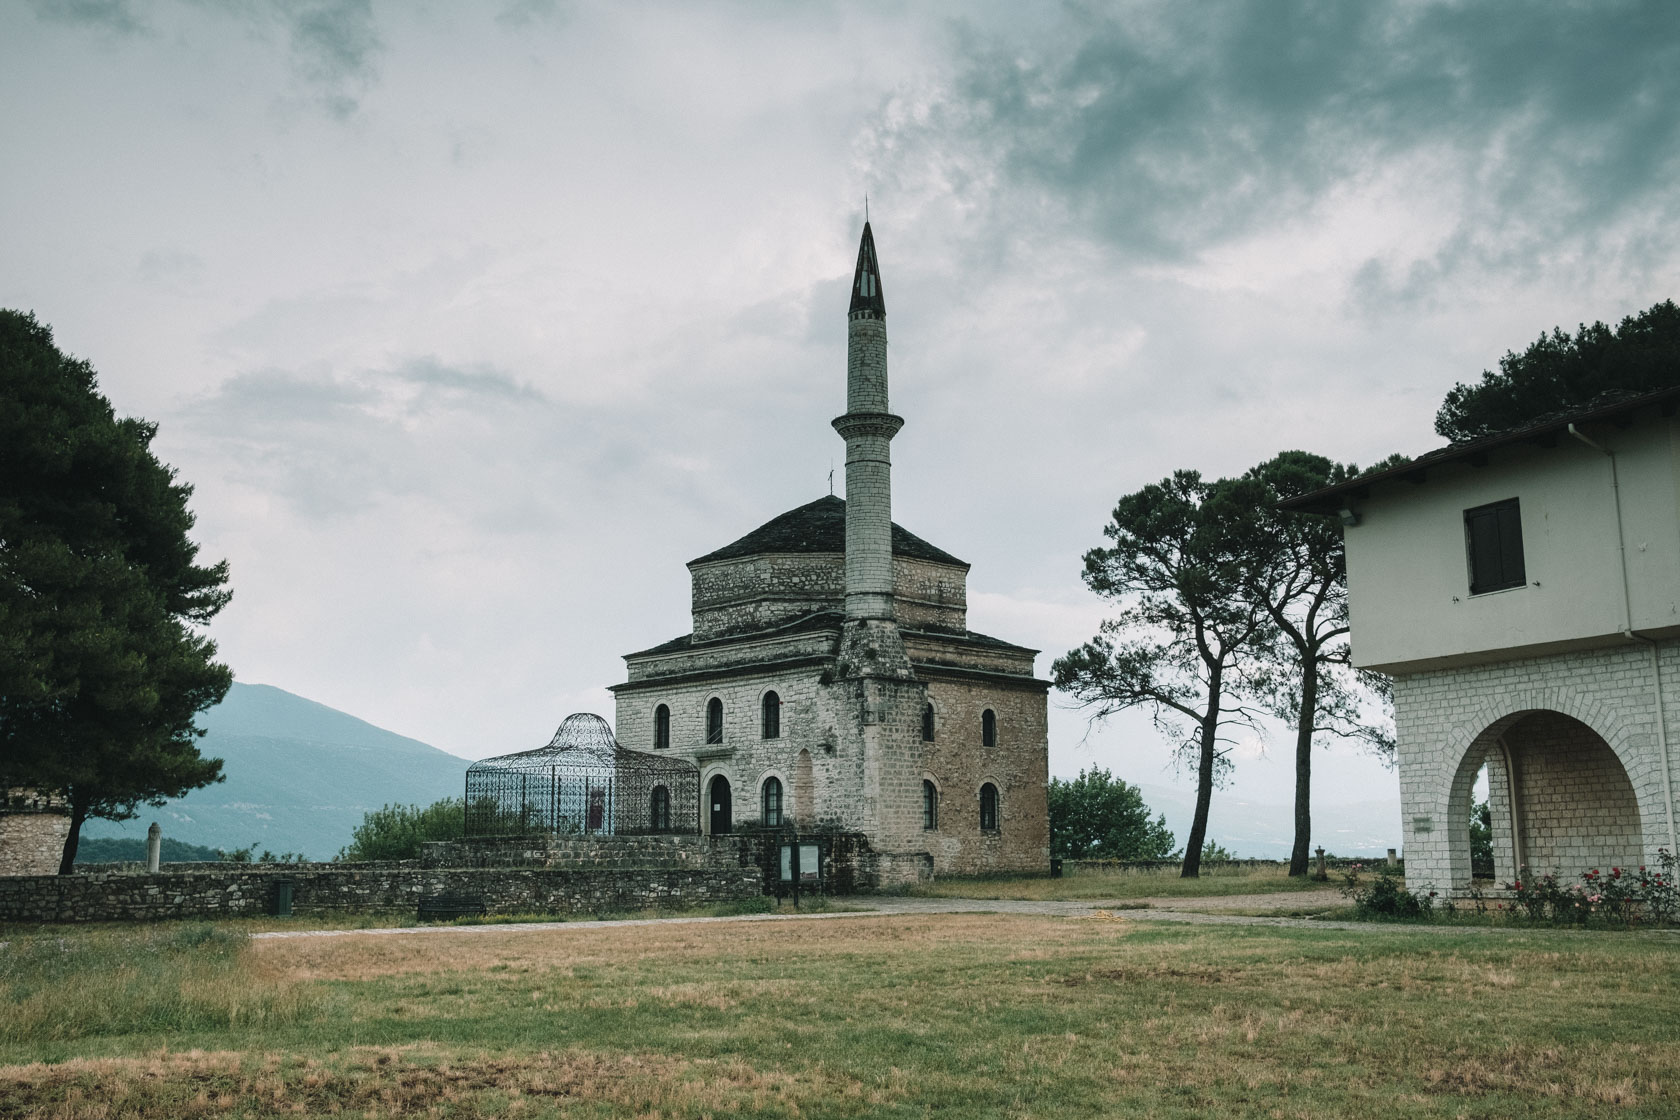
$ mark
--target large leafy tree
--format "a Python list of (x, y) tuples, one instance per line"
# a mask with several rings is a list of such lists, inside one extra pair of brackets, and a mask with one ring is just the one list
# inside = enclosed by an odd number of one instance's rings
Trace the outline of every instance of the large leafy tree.
[(1153, 819), (1139, 789), (1095, 766), (1072, 780), (1052, 778), (1047, 790), (1051, 837), (1051, 854), (1058, 858), (1080, 859), (1085, 858), (1137, 860), (1169, 858), (1174, 848), (1174, 837), (1162, 814)]
[(220, 779), (221, 761), (199, 756), (194, 717), (226, 695), (232, 673), (214, 660), (215, 646), (200, 630), (228, 601), (226, 564), (198, 565), (188, 501), (191, 491), (149, 449), (156, 425), (116, 415), (89, 365), (60, 353), (48, 328), (28, 314), (0, 310), (0, 786), (40, 788), (60, 793), (68, 801), (71, 825), (60, 872), (71, 871), (83, 823), (89, 818), (128, 819), (142, 803), (155, 804)]
[(1603, 393), (1648, 391), (1680, 384), (1680, 309), (1671, 299), (1625, 319), (1614, 329), (1601, 322), (1579, 328), (1573, 336), (1556, 327), (1519, 354), (1510, 351), (1500, 360), (1498, 372), (1484, 371), (1480, 383), (1455, 385), (1436, 414), (1436, 433), (1454, 442), (1478, 438), (1523, 426), (1550, 412), (1584, 405)]
[(1386, 695), (1385, 679), (1356, 671), (1351, 667), (1345, 554), (1340, 526), (1331, 518), (1278, 510), (1278, 501), (1354, 477), (1359, 471), (1311, 453), (1288, 450), (1217, 489), (1211, 502), (1235, 534), (1240, 535), (1242, 593), (1271, 619), (1273, 643), (1264, 650), (1265, 671), (1259, 675), (1259, 690), (1273, 715), (1294, 725), (1296, 784), (1290, 875), (1307, 875), (1311, 834), (1311, 778), (1314, 741), (1326, 735), (1360, 740), (1391, 756), (1394, 743), (1381, 724), (1367, 721), (1362, 715), (1371, 694)]
[(1270, 616), (1241, 591), (1247, 532), (1230, 521), (1230, 505), (1211, 500), (1217, 488), (1193, 471), (1182, 471), (1120, 499), (1103, 534), (1113, 543), (1087, 552), (1083, 579), (1094, 592), (1122, 606), (1091, 641), (1056, 660), (1052, 668), (1055, 684), (1089, 707), (1096, 719), (1136, 706), (1149, 710), (1157, 727), (1177, 740), (1182, 759), (1195, 768), (1198, 797), (1180, 875), (1198, 878), (1213, 788), (1229, 764), (1226, 730), (1234, 724), (1252, 724), (1256, 713), (1243, 702), (1263, 666), (1262, 655), (1273, 634)]

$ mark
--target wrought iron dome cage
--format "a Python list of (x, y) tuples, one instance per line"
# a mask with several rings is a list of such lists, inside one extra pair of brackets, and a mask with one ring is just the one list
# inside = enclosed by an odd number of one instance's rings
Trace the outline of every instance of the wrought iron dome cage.
[(541, 748), (477, 761), (467, 770), (465, 830), (467, 836), (525, 835), (539, 833), (569, 835), (698, 833), (699, 771), (687, 760), (633, 751), (618, 744), (607, 721), (591, 713), (575, 713), (564, 720), (549, 743)]

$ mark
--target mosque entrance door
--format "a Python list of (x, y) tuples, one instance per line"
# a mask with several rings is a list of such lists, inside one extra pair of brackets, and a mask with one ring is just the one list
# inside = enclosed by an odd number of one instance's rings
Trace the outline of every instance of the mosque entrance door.
[(730, 785), (726, 777), (720, 774), (713, 778), (709, 788), (710, 822), (709, 832), (713, 835), (728, 834), (731, 830), (731, 818), (732, 810)]

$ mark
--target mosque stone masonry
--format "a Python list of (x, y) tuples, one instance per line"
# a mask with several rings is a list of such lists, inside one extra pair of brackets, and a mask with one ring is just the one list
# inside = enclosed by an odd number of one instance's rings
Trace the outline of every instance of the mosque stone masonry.
[(689, 758), (701, 771), (700, 831), (710, 834), (765, 827), (863, 835), (874, 852), (881, 887), (913, 882), (937, 875), (1048, 871), (1047, 682), (1034, 676), (1035, 650), (967, 630), (966, 563), (892, 523), (890, 444), (905, 421), (889, 411), (885, 304), (873, 234), (864, 224), (848, 317), (847, 412), (832, 423), (846, 444), (846, 501), (831, 495), (784, 513), (732, 543), (691, 562), (692, 622), (690, 634), (626, 656), (627, 680), (616, 686), (616, 737), (623, 746)]

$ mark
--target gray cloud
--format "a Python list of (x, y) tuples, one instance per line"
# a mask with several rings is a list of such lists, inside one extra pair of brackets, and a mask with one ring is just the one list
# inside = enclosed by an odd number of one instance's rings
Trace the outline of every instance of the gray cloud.
[(142, 31), (143, 25), (133, 13), (127, 0), (31, 0), (31, 6), (38, 17), (46, 21), (93, 27), (108, 31), (130, 34)]
[(375, 25), (369, 0), (282, 0), (278, 9), (288, 27), (294, 68), (317, 92), (322, 106), (341, 120), (355, 113), (361, 94), (378, 77), (374, 59), (383, 47)]
[(1150, 4), (1114, 12), (1105, 7), (1065, 9), (1058, 25), (1028, 36), (1025, 46), (965, 27), (950, 84), (925, 107), (879, 129), (869, 158), (887, 174), (937, 162), (959, 198), (986, 209), (1000, 225), (1024, 207), (1055, 212), (1130, 255), (1160, 261), (1184, 260), (1207, 247), (1303, 212), (1332, 189), (1408, 156), (1439, 155), (1475, 201), (1461, 217), (1471, 235), (1459, 251), (1542, 253), (1561, 227), (1585, 238), (1631, 218), (1659, 229), (1677, 212), (1671, 184), (1680, 153), (1680, 7), (1660, 0), (1603, 5), (1415, 4), (1229, 3)]

